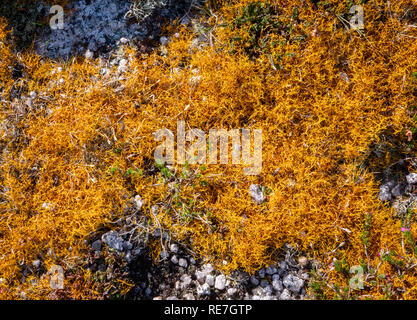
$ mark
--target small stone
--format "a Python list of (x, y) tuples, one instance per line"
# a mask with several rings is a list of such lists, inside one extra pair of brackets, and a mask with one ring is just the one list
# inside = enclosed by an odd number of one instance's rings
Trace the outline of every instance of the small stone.
[(211, 273), (211, 271), (212, 273), (214, 269), (213, 266), (209, 263), (204, 265), (203, 264), (203, 269), (206, 273), (207, 274)]
[(96, 251), (101, 251), (101, 247), (102, 245), (100, 240), (97, 240), (93, 242), (92, 245), (91, 244), (93, 250)]
[(257, 286), (259, 284), (259, 280), (253, 275), (250, 277), (250, 281), (252, 285)]
[(174, 264), (178, 264), (179, 261), (178, 260), (177, 256), (175, 255), (174, 254), (171, 258), (171, 262)]
[(280, 300), (291, 300), (291, 295), (288, 289), (284, 289), (280, 296), (279, 297)]
[(205, 296), (210, 295), (211, 292), (210, 287), (207, 283), (205, 283), (202, 285), (197, 287), (197, 294), (200, 296)]
[(146, 296), (150, 296), (152, 292), (151, 288), (149, 286), (147, 289), (146, 287), (145, 294)]
[(181, 278), (182, 283), (181, 284), (181, 288), (184, 289), (188, 287), (192, 282), (192, 280), (191, 276), (184, 274)]
[(212, 275), (210, 274), (206, 276), (205, 283), (206, 283), (211, 287), (215, 285), (215, 277)]
[(94, 54), (92, 51), (88, 50), (85, 52), (85, 58), (90, 60), (91, 59), (93, 58)]
[(232, 297), (235, 296), (236, 292), (237, 294), (238, 289), (236, 288), (229, 288), (227, 291), (228, 296)]
[(174, 243), (170, 245), (170, 250), (171, 252), (176, 254), (177, 252), (178, 254), (179, 249), (178, 245)]
[(224, 275), (219, 275), (216, 277), (215, 284), (215, 288), (219, 290), (224, 290), (226, 286), (226, 279)]
[(164, 36), (162, 36), (161, 38), (160, 36), (160, 41), (161, 45), (162, 45), (164, 46), (168, 44), (169, 40), (169, 38)]
[(304, 285), (304, 280), (301, 279), (291, 274), (288, 274), (284, 277), (283, 282), (284, 286), (294, 293), (299, 293), (302, 288)]
[(109, 246), (109, 247), (118, 251), (123, 251), (123, 240), (116, 231), (112, 230), (102, 235), (102, 237), (101, 241)]
[(132, 243), (129, 242), (129, 241), (124, 241), (123, 244), (124, 251), (125, 250), (127, 251), (132, 249), (133, 247)]
[(195, 259), (194, 258), (190, 258), (189, 260), (190, 264), (195, 265), (196, 263)]
[(252, 293), (253, 295), (262, 296), (264, 292), (263, 288), (262, 288), (259, 286), (255, 288), (252, 291)]
[(261, 279), (265, 277), (265, 268), (264, 270), (263, 268), (259, 270), (258, 273), (258, 274)]
[(206, 273), (201, 271), (196, 271), (196, 278), (199, 283), (202, 284), (205, 282), (206, 277)]
[(29, 93), (31, 99), (35, 99), (37, 97), (37, 93), (35, 91), (31, 91), (30, 94)]
[(411, 173), (407, 175), (406, 178), (407, 182), (410, 184), (417, 184), (417, 173)]
[(391, 191), (392, 196), (396, 198), (401, 196), (404, 195), (406, 187), (406, 183), (405, 182), (401, 182), (397, 184)]
[(273, 288), (278, 292), (281, 292), (283, 290), (283, 286), (282, 281), (278, 279), (274, 279), (272, 280), (272, 284)]
[(139, 210), (140, 210), (143, 204), (143, 201), (141, 197), (139, 196), (141, 195), (136, 195), (134, 199), (136, 208)]
[(187, 268), (188, 267), (188, 263), (186, 259), (182, 258), (180, 258), (178, 263), (179, 265), (180, 266), (184, 268)]
[(128, 39), (123, 37), (121, 38), (120, 39), (120, 43), (125, 44), (129, 43), (128, 42)]
[(262, 280), (260, 283), (260, 285), (262, 288), (266, 288), (269, 284), (270, 283), (266, 280)]
[(121, 59), (119, 62), (119, 66), (122, 67), (126, 67), (128, 64), (128, 60), (126, 59)]
[(184, 295), (184, 299), (187, 300), (195, 300), (195, 298), (193, 294), (192, 293), (188, 293)]
[(302, 256), (301, 255), (298, 259), (298, 261), (299, 265), (303, 267), (307, 266), (308, 262), (308, 259), (306, 257)]
[(277, 271), (277, 270), (275, 266), (268, 266), (265, 270), (268, 275), (272, 275), (278, 272)]
[(38, 268), (39, 267), (41, 263), (40, 260), (34, 260), (32, 263), (33, 267)]

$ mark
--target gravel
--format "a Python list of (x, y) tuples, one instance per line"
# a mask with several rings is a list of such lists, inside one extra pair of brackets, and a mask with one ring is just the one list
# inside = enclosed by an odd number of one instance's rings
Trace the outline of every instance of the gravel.
[[(38, 38), (35, 42), (35, 49), (38, 54), (52, 58), (62, 58), (67, 59), (74, 55), (84, 55), (90, 59), (97, 53), (108, 52), (120, 44), (126, 44), (130, 42), (141, 41), (147, 39), (155, 39), (161, 31), (164, 18), (171, 21), (178, 17), (185, 17), (186, 12), (189, 11), (191, 0), (172, 1), (166, 0), (155, 0), (145, 5), (138, 6), (132, 16), (132, 2), (124, 0), (73, 0), (64, 11), (64, 23), (62, 29), (53, 29), (47, 26), (42, 29)], [(50, 6), (40, 5), (38, 10), (44, 12), (45, 17), (49, 15)], [(167, 37), (161, 37), (160, 42), (165, 45), (170, 41)]]

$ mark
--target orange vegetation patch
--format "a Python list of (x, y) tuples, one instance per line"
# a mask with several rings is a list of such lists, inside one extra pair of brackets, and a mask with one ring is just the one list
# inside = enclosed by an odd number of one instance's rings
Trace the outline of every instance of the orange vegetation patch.
[[(229, 1), (204, 21), (205, 46), (196, 48), (193, 33), (180, 26), (169, 28), (181, 33), (166, 46), (146, 56), (126, 47), (127, 71), (113, 69), (109, 75), (102, 75), (100, 61), (76, 59), (63, 63), (42, 59), (30, 52), (15, 57), (6, 41), (3, 21), (0, 42), (0, 78), (2, 82), (2, 140), (0, 224), (0, 273), (2, 278), (0, 298), (16, 298), (22, 290), (31, 298), (46, 298), (51, 291), (45, 278), (28, 277), (21, 283), (20, 265), (41, 258), (47, 266), (58, 264), (67, 269), (80, 265), (85, 249), (84, 239), (99, 226), (120, 216), (127, 201), (138, 193), (144, 200), (143, 214), (148, 216), (154, 228), (162, 228), (226, 271), (241, 268), (252, 271), (271, 262), (284, 243), (291, 243), (321, 263), (322, 279), (327, 285), (314, 289), (325, 297), (416, 298), (415, 252), (412, 245), (405, 244), (400, 220), (393, 218), (389, 207), (377, 200), (378, 189), (371, 172), (359, 165), (367, 158), (369, 145), (388, 129), (397, 133), (415, 126), (411, 107), (415, 104), (416, 32), (405, 11), (415, 9), (411, 1), (368, 1), (364, 4), (365, 31), (354, 31), (342, 24), (349, 11), (348, 4), (335, 1), (314, 5), (308, 1), (258, 1), (254, 17), (247, 9), (251, 1)], [(157, 145), (153, 133), (165, 127), (175, 132), (178, 120), (184, 120), (188, 127), (205, 130), (243, 128), (263, 130), (263, 169), (259, 176), (244, 176), (240, 166), (222, 165), (162, 167), (156, 176), (146, 173)], [(369, 275), (361, 292), (349, 288), (349, 267), (363, 265)], [(255, 206), (248, 191), (252, 182), (266, 187), (267, 202)], [(17, 90), (26, 94), (36, 90), (37, 96), (29, 106), (20, 101), (8, 101), (9, 93)], [(24, 65), (24, 78), (13, 82), (7, 68), (13, 60)], [(68, 282), (72, 296), (79, 298), (86, 295)], [(410, 238), (417, 239), (417, 228), (414, 222), (410, 225)], [(153, 245), (157, 255), (162, 245), (158, 242)]]

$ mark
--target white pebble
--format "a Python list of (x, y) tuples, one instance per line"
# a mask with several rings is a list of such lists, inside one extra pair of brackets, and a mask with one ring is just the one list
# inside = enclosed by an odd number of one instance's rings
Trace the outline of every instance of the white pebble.
[(178, 263), (179, 265), (180, 266), (184, 268), (187, 268), (188, 267), (188, 263), (186, 259), (182, 258), (180, 258)]
[(215, 288), (219, 290), (224, 290), (226, 286), (226, 279), (224, 275), (219, 275), (216, 277), (215, 284)]

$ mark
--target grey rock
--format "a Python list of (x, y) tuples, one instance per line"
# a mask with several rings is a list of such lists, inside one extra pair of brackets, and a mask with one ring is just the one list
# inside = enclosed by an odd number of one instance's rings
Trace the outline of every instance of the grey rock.
[(269, 282), (266, 280), (261, 280), (260, 285), (262, 288), (267, 288), (265, 287), (269, 286)]
[(129, 241), (125, 241), (124, 240), (123, 245), (124, 250), (131, 250), (133, 247), (132, 243), (128, 242)]
[(272, 275), (278, 272), (277, 271), (277, 270), (275, 266), (268, 266), (265, 270), (268, 275)]
[(219, 275), (216, 277), (215, 284), (215, 288), (218, 290), (224, 290), (226, 286), (226, 277), (223, 275)]
[(238, 291), (238, 289), (236, 288), (229, 288), (227, 291), (228, 296), (233, 297), (235, 296)]
[(208, 274), (212, 273), (214, 270), (213, 266), (209, 263), (204, 265), (203, 266), (202, 268), (205, 273)]
[(187, 268), (188, 267), (188, 263), (186, 259), (182, 258), (180, 258), (178, 264), (180, 266), (184, 268)]
[(166, 45), (169, 43), (169, 38), (164, 36), (162, 36), (161, 38), (160, 36), (160, 41), (161, 45), (165, 46)]
[(205, 296), (210, 295), (211, 292), (210, 287), (207, 283), (202, 284), (204, 285), (198, 286), (197, 287), (197, 294), (200, 296)]
[(406, 183), (404, 182), (399, 182), (391, 191), (391, 193), (393, 197), (399, 197), (403, 195), (404, 195), (406, 187)]
[(177, 252), (178, 254), (179, 249), (178, 245), (174, 243), (170, 245), (170, 250), (171, 252), (176, 254)]
[(384, 202), (385, 201), (391, 201), (392, 197), (390, 188), (389, 188), (386, 186), (381, 186), (380, 189), (379, 195), (379, 199)]
[(32, 263), (33, 267), (38, 268), (39, 267), (41, 263), (40, 260), (34, 260)]
[(259, 270), (258, 273), (258, 274), (261, 279), (265, 277), (265, 268), (264, 270), (263, 268)]
[(263, 287), (262, 286), (263, 291), (263, 295), (269, 296), (273, 295), (273, 290), (272, 286), (268, 285), (267, 285)]
[(190, 276), (186, 274), (181, 277), (181, 288), (184, 289), (188, 287), (189, 287), (192, 282), (192, 280), (191, 276)]
[(259, 284), (259, 280), (253, 275), (250, 277), (250, 281), (252, 285), (257, 286)]
[(410, 184), (417, 184), (417, 173), (411, 173), (407, 175), (406, 178), (407, 182)]
[(304, 285), (304, 280), (297, 277), (291, 274), (287, 274), (283, 279), (283, 285), (292, 292), (295, 293), (299, 293)]
[(276, 290), (277, 292), (281, 292), (283, 289), (283, 284), (281, 280), (277, 279), (273, 279), (272, 281), (272, 285), (275, 291)]
[(205, 281), (206, 277), (206, 273), (202, 271), (197, 270), (195, 274), (196, 276), (197, 281), (201, 284), (203, 284)]
[(280, 300), (291, 300), (292, 298), (290, 293), (288, 289), (284, 289), (280, 296), (279, 297)]
[(100, 251), (101, 249), (101, 241), (99, 240), (94, 241), (91, 245), (91, 249), (92, 247), (94, 251)]
[(215, 285), (215, 277), (213, 275), (209, 274), (208, 274), (205, 279), (205, 283), (209, 285), (211, 287)]
[(178, 264), (179, 261), (178, 260), (177, 256), (175, 255), (174, 254), (171, 258), (171, 262), (174, 264)]

